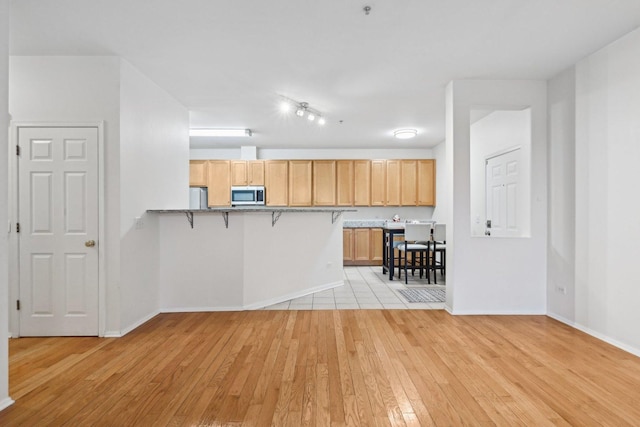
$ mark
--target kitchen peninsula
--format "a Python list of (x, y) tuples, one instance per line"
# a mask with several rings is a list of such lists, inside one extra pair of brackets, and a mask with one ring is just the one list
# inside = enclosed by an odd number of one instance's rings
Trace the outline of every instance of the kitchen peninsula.
[(240, 310), (259, 308), (318, 291), (343, 285), (342, 252), (343, 212), (355, 210), (334, 208), (236, 207), (232, 208), (157, 210), (146, 211), (156, 219), (158, 231), (158, 257), (160, 292), (160, 310), (166, 312)]

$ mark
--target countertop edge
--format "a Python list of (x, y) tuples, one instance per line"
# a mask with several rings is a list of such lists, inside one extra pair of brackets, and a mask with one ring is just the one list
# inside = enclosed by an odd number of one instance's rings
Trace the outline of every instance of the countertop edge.
[(148, 213), (223, 213), (239, 213), (254, 212), (259, 213), (264, 212), (268, 213), (277, 212), (317, 213), (321, 213), (325, 212), (329, 213), (342, 212), (357, 212), (357, 209), (333, 208), (300, 208), (278, 207), (253, 208), (241, 207), (225, 208), (193, 209), (152, 209), (145, 211)]

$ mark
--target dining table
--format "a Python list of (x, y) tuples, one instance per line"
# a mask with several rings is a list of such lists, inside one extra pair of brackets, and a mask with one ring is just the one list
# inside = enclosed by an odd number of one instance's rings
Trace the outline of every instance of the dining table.
[(394, 237), (400, 235), (404, 235), (405, 223), (385, 223), (382, 229), (382, 243), (383, 253), (382, 270), (383, 274), (389, 273), (389, 280), (393, 280), (394, 270), (394, 262), (395, 260), (393, 243), (394, 241)]
[[(386, 222), (382, 228), (382, 243), (383, 253), (382, 270), (383, 274), (389, 273), (389, 280), (393, 280), (395, 264), (394, 248), (393, 244), (395, 235), (396, 236), (404, 235), (405, 229), (405, 222)], [(432, 221), (425, 221), (433, 226), (434, 222)]]

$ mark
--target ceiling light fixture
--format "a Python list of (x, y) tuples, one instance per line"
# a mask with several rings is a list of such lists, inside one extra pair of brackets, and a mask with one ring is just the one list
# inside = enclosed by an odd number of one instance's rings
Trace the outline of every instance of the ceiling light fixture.
[(200, 137), (248, 137), (252, 136), (252, 131), (249, 129), (225, 129), (209, 128), (195, 129), (191, 128), (189, 132), (189, 136)]
[(400, 139), (409, 139), (414, 138), (417, 134), (417, 130), (415, 129), (398, 129), (393, 132), (394, 137)]
[[(288, 98), (282, 97), (283, 99), (281, 109), (283, 112), (287, 112), (293, 109), (298, 117), (306, 117), (309, 121), (318, 123), (318, 125), (322, 125), (326, 124), (326, 120), (321, 113), (317, 110), (309, 106), (309, 102), (298, 102)], [(285, 108), (285, 104), (287, 105)]]

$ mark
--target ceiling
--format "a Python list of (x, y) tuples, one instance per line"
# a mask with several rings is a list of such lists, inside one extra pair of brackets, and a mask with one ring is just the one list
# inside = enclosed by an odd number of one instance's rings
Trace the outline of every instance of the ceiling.
[[(640, 26), (640, 1), (636, 0), (297, 0), (47, 0), (13, 0), (11, 8), (11, 55), (117, 55), (126, 59), (188, 108), (192, 127), (250, 128), (254, 132), (250, 140), (191, 138), (192, 148), (232, 147), (251, 144), (263, 148), (427, 148), (444, 141), (445, 85), (455, 79), (546, 79), (625, 34)], [(279, 110), (282, 97), (307, 102), (326, 117), (327, 123), (322, 127)], [(410, 126), (420, 132), (414, 140), (394, 140), (392, 130)], [(372, 7), (368, 16), (363, 9), (365, 5)]]

